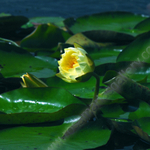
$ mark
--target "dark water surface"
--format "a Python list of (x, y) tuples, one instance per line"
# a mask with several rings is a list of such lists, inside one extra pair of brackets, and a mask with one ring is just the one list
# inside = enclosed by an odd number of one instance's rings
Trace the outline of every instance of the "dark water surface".
[(150, 1), (146, 0), (0, 0), (0, 12), (11, 13), (9, 14), (16, 15), (23, 15), (30, 18), (30, 17), (45, 16), (59, 16), (67, 18), (70, 17), (77, 17), (90, 14), (108, 11), (127, 11), (136, 13), (141, 14), (149, 15), (150, 13)]

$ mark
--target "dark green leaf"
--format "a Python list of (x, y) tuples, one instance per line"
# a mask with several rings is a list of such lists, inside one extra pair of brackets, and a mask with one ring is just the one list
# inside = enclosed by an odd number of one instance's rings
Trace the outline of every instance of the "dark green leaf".
[(150, 32), (147, 32), (140, 36), (130, 44), (118, 55), (117, 62), (124, 61), (137, 61), (138, 63), (143, 62), (150, 63)]
[(57, 47), (58, 43), (61, 42), (65, 42), (70, 36), (70, 34), (60, 29), (56, 26), (52, 24), (41, 24), (43, 25), (39, 25), (35, 31), (31, 34), (23, 39), (21, 42), (21, 47), (22, 47), (28, 50), (29, 51), (33, 52), (41, 50), (49, 50), (53, 48)]
[(64, 131), (75, 122), (79, 119), (78, 115), (77, 117), (71, 117), (65, 120), (64, 124), (57, 126), (53, 126), (33, 127), (18, 127), (2, 130), (0, 133), (0, 148), (3, 149), (10, 149), (14, 148), (16, 150), (27, 150), (25, 149), (32, 150), (36, 149), (43, 150), (58, 150), (56, 149), (63, 150), (61, 149), (70, 150), (80, 150), (94, 148), (106, 144), (109, 139), (111, 132), (107, 127), (104, 121), (100, 120), (90, 122), (83, 128), (71, 137), (66, 140), (61, 139), (60, 137), (62, 137)]
[(78, 43), (80, 45), (85, 49), (100, 49), (100, 48), (108, 46), (113, 45), (113, 43), (100, 43), (93, 41), (81, 33), (78, 33), (74, 35), (69, 38), (66, 42), (68, 44), (72, 44), (73, 46), (74, 43)]
[(150, 132), (150, 127), (149, 129), (150, 123), (150, 117), (145, 117), (141, 118), (135, 121), (133, 125), (133, 127), (137, 134), (143, 139), (148, 142), (150, 142), (150, 136), (149, 138)]
[[(97, 80), (93, 77), (92, 77), (86, 82), (72, 83), (68, 83), (57, 77), (52, 77), (47, 79), (45, 80), (47, 81), (44, 80), (47, 85), (50, 86), (55, 87), (59, 87), (64, 88), (70, 92), (75, 96), (83, 98), (93, 98), (94, 94), (95, 87), (96, 81)], [(100, 88), (100, 92), (101, 92), (106, 88), (102, 87), (104, 88)], [(103, 86), (102, 84), (99, 85)]]
[(145, 32), (150, 30), (150, 18), (148, 18), (138, 23), (134, 28), (135, 29), (136, 29), (140, 30), (145, 31)]
[(126, 33), (134, 36), (138, 34), (138, 31), (133, 30), (136, 24), (145, 19), (146, 17), (141, 16), (143, 15), (138, 15), (128, 12), (121, 12), (117, 11), (119, 12), (107, 12), (96, 14), (92, 14), (94, 15), (80, 17), (76, 19), (72, 18), (69, 18), (64, 21), (65, 24), (68, 29), (75, 34), (76, 33), (87, 31), (96, 30), (109, 30), (124, 33)]
[(114, 104), (110, 105), (107, 105), (102, 107), (101, 110), (103, 114), (102, 115), (103, 117), (112, 118), (120, 118), (120, 114), (121, 115), (125, 113), (121, 108), (119, 104)]
[(141, 101), (138, 109), (134, 112), (130, 112), (129, 117), (129, 119), (136, 120), (134, 119), (138, 119), (146, 117), (150, 117), (150, 105), (145, 102)]
[(34, 123), (49, 122), (54, 121), (73, 115), (79, 114), (80, 111), (85, 108), (85, 104), (70, 94), (70, 93), (63, 89), (57, 88), (21, 88), (23, 89), (14, 90), (0, 95), (0, 112), (4, 113), (0, 114), (0, 124), (23, 124)]
[(20, 75), (24, 74), (27, 72), (28, 72), (34, 75), (39, 78), (41, 77), (46, 78), (44, 77), (49, 77), (55, 75), (57, 68), (57, 62), (55, 59), (48, 57), (37, 56), (37, 57), (32, 56), (32, 55), (23, 49), (6, 43), (0, 43), (0, 66), (1, 72), (4, 77), (20, 77)]
[(34, 25), (44, 24), (48, 23), (52, 23), (60, 27), (63, 27), (64, 25), (63, 20), (65, 19), (61, 17), (33, 17), (35, 18), (30, 18), (29, 22), (21, 27), (25, 28), (32, 27)]
[(95, 30), (82, 32), (85, 36), (92, 40), (96, 42), (111, 42), (119, 44), (119, 45), (126, 44), (134, 40), (134, 37), (128, 34), (121, 33), (113, 31), (111, 31), (107, 29), (108, 30)]

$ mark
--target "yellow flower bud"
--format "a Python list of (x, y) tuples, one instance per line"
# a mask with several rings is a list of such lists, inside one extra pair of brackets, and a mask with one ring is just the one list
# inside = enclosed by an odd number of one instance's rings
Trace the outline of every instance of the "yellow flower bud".
[(59, 71), (61, 71), (57, 74), (56, 75), (65, 81), (71, 83), (80, 82), (88, 80), (92, 75), (93, 70), (94, 72), (95, 67), (94, 63), (91, 58), (90, 59), (86, 51), (79, 45), (75, 43), (75, 45), (74, 43), (75, 48), (71, 47), (64, 49), (65, 53), (61, 55), (62, 58), (58, 61), (59, 67)]
[(28, 73), (25, 74), (21, 76), (21, 77), (23, 81), (23, 83), (21, 82), (22, 87), (26, 88), (27, 87), (48, 87), (45, 83), (33, 75)]

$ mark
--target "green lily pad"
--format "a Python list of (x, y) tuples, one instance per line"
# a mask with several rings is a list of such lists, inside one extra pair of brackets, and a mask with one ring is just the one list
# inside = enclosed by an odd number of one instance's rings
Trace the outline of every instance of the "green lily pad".
[(27, 150), (25, 149), (32, 150), (36, 149), (41, 150), (49, 149), (52, 150), (62, 149), (69, 150), (79, 150), (95, 148), (99, 146), (105, 145), (109, 139), (111, 134), (111, 130), (108, 129), (104, 121), (100, 120), (90, 122), (84, 127), (76, 133), (71, 137), (65, 140), (61, 139), (62, 136), (65, 130), (79, 119), (78, 115), (75, 117), (71, 117), (65, 120), (63, 124), (58, 126), (49, 126), (35, 127), (37, 126), (30, 127), (26, 127), (24, 126), (5, 129), (0, 131), (0, 149), (4, 149)]
[(84, 35), (90, 39), (96, 42), (107, 42), (107, 43), (109, 42), (116, 43), (120, 45), (126, 44), (134, 40), (134, 36), (128, 34), (116, 32), (115, 31), (111, 31), (107, 29), (108, 30), (95, 30), (82, 32), (83, 34)]
[(63, 24), (64, 18), (60, 17), (33, 17), (35, 18), (30, 18), (28, 23), (22, 26), (22, 28), (25, 28), (32, 27), (37, 24), (37, 25), (41, 24), (52, 23), (60, 27), (64, 27), (64, 22)]
[(70, 44), (73, 45), (74, 43), (78, 43), (80, 45), (85, 49), (99, 49), (103, 47), (109, 46), (110, 45), (114, 45), (111, 43), (99, 43), (91, 40), (81, 33), (78, 33), (74, 35), (69, 38), (66, 42), (66, 44)]
[(146, 117), (150, 117), (150, 108), (149, 104), (148, 104), (145, 102), (141, 101), (138, 109), (134, 112), (130, 112), (129, 117), (129, 119), (133, 120), (142, 118)]
[(41, 50), (51, 50), (52, 52), (55, 51), (50, 49), (56, 48), (59, 42), (65, 42), (70, 36), (70, 34), (62, 30), (56, 26), (52, 24), (40, 24), (35, 31), (26, 37), (21, 41), (20, 46), (27, 50), (31, 52), (33, 52)]
[[(149, 75), (150, 71), (149, 67), (150, 69), (150, 65), (149, 63), (145, 63), (134, 61), (120, 61), (122, 62), (112, 63), (107, 63), (101, 64), (96, 66), (95, 72), (99, 75), (104, 76), (106, 75), (107, 71), (113, 71), (111, 70), (115, 71), (114, 70), (118, 73), (119, 73), (123, 74), (132, 79), (135, 81), (139, 81), (145, 79), (143, 78), (147, 77), (147, 83), (149, 83), (150, 81), (150, 77)], [(112, 77), (113, 73), (113, 72), (109, 74), (108, 75), (106, 80), (108, 80)], [(106, 62), (112, 61), (108, 59), (108, 60), (106, 59)], [(98, 63), (99, 62), (95, 62), (98, 60), (94, 60), (94, 62)], [(101, 58), (100, 59), (101, 61)]]
[[(51, 77), (47, 79), (44, 79), (44, 81), (48, 86), (55, 87), (59, 87), (63, 88), (67, 90), (75, 96), (82, 98), (86, 98), (90, 99), (93, 98), (94, 94), (95, 87), (96, 83), (96, 79), (93, 77), (91, 77), (88, 81), (84, 82), (74, 83), (68, 83), (59, 78), (55, 76), (56, 77)], [(104, 87), (102, 88), (100, 88), (100, 92), (98, 93), (100, 93), (106, 88)], [(100, 84), (100, 86), (106, 86), (101, 84)]]
[(137, 32), (139, 31), (133, 30), (136, 24), (142, 21), (147, 17), (140, 15), (135, 14), (128, 12), (121, 12), (117, 11), (119, 12), (107, 12), (96, 14), (91, 15), (87, 16), (80, 17), (76, 19), (72, 18), (69, 18), (65, 20), (64, 21), (65, 26), (73, 33), (78, 33), (86, 31), (97, 30), (109, 30), (118, 32), (125, 33), (135, 36), (139, 33)]
[(103, 114), (102, 115), (103, 117), (112, 118), (119, 118), (120, 116), (121, 115), (125, 113), (121, 108), (119, 104), (113, 104), (111, 105), (107, 105), (102, 107), (101, 110)]
[(85, 104), (78, 99), (71, 95), (70, 93), (63, 89), (59, 88), (22, 88), (20, 89), (11, 91), (0, 95), (0, 124), (23, 124), (34, 123), (49, 122), (59, 120), (69, 116), (76, 115), (82, 112), (80, 111), (84, 109), (86, 109)]
[(133, 127), (137, 134), (143, 139), (148, 142), (150, 142), (150, 136), (149, 138), (150, 134), (150, 127), (149, 129), (150, 123), (150, 117), (145, 117), (135, 120), (134, 125), (133, 123)]
[(135, 29), (136, 29), (140, 30), (145, 31), (145, 32), (150, 30), (150, 18), (148, 18), (144, 20), (137, 24), (134, 28)]
[(39, 78), (42, 77), (44, 77), (43, 78), (52, 76), (56, 74), (57, 66), (57, 62), (54, 58), (46, 57), (39, 56), (35, 57), (28, 52), (21, 48), (16, 46), (5, 43), (0, 43), (0, 66), (1, 72), (4, 77), (19, 77), (27, 72), (28, 72), (34, 75)]
[(136, 39), (124, 49), (123, 50), (118, 56), (117, 61), (117, 62), (124, 61), (136, 61), (140, 63), (141, 62), (143, 62), (150, 63), (150, 43), (149, 45), (150, 41), (150, 32), (147, 32), (143, 34)]
[(0, 17), (12, 16), (10, 15), (12, 14), (4, 13), (0, 13)]
[(103, 64), (112, 63), (116, 63), (116, 61), (117, 57), (125, 46), (108, 46), (110, 47), (100, 48), (102, 49), (95, 51), (97, 50), (93, 51), (90, 51), (89, 54), (94, 61), (95, 62), (95, 66), (98, 66)]

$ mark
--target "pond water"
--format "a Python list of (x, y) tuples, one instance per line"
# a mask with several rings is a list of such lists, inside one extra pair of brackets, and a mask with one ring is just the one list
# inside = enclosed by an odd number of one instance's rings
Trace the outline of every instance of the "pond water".
[(141, 14), (149, 15), (150, 13), (150, 2), (147, 1), (149, 0), (127, 0), (129, 1), (121, 0), (41, 0), (0, 0), (0, 12), (11, 13), (9, 14), (16, 15), (23, 15), (30, 18), (30, 17), (45, 16), (60, 16), (65, 18), (72, 17), (76, 17), (85, 15), (90, 14), (108, 11), (127, 11), (136, 13)]

